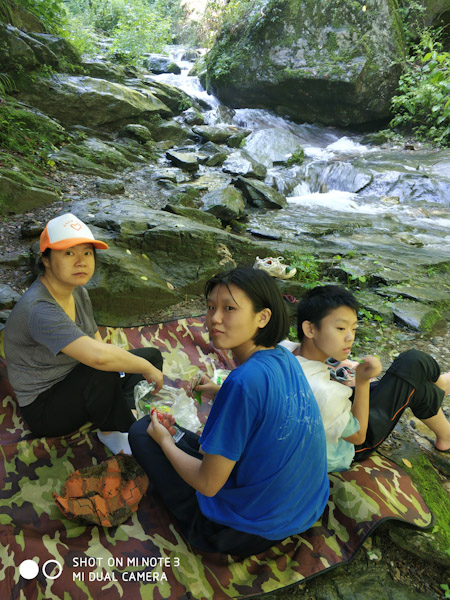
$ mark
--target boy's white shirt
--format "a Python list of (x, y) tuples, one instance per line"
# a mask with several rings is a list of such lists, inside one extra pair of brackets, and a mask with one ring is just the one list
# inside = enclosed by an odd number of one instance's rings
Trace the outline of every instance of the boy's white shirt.
[[(352, 405), (350, 399), (353, 389), (330, 378), (330, 371), (325, 363), (307, 359), (301, 356), (296, 356), (301, 366), (316, 399), (321, 415), (324, 426), (326, 437), (328, 443), (336, 444), (348, 423)], [(279, 343), (293, 353), (300, 345), (289, 340), (284, 340)]]

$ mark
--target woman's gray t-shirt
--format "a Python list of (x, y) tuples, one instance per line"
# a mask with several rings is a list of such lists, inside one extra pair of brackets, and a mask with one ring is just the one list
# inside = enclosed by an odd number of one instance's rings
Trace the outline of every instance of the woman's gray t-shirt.
[(73, 295), (75, 300), (76, 320), (72, 321), (53, 297), (41, 281), (37, 279), (24, 294), (15, 306), (7, 320), (4, 337), (4, 345), (8, 377), (17, 397), (20, 406), (28, 406), (42, 393), (63, 379), (80, 362), (61, 352), (63, 348), (85, 334), (93, 338), (97, 330), (89, 295), (83, 287), (74, 288)]

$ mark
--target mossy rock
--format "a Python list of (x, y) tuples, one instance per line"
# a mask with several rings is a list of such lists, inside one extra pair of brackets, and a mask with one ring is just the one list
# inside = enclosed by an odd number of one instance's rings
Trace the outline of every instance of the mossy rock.
[(5, 215), (9, 213), (19, 214), (38, 207), (51, 204), (60, 200), (59, 195), (53, 191), (37, 187), (24, 185), (24, 184), (4, 176), (0, 175), (0, 215)]
[(390, 457), (406, 471), (416, 485), (420, 493), (433, 515), (433, 525), (428, 531), (418, 531), (395, 525), (390, 528), (389, 535), (396, 544), (404, 549), (432, 562), (436, 562), (450, 568), (450, 523), (448, 517), (450, 513), (450, 499), (444, 489), (436, 471), (426, 456), (418, 450), (407, 451), (407, 460), (412, 464), (411, 468), (405, 465), (404, 461), (397, 457)]
[(392, 303), (392, 309), (394, 316), (394, 320), (412, 329), (419, 331), (430, 331), (441, 318), (441, 313), (435, 308), (417, 302), (407, 301), (401, 301)]

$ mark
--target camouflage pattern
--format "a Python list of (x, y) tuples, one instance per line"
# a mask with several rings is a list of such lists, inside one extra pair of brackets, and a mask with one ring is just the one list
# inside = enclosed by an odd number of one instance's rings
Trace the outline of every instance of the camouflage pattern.
[[(331, 496), (322, 518), (306, 532), (289, 538), (260, 555), (237, 561), (227, 555), (206, 555), (193, 549), (186, 543), (164, 508), (151, 493), (144, 497), (136, 513), (120, 526), (107, 528), (66, 519), (53, 501), (52, 492), (60, 493), (67, 476), (76, 469), (97, 464), (110, 454), (98, 440), (90, 424), (67, 436), (51, 438), (35, 438), (25, 426), (4, 376), (4, 364), (0, 365), (0, 393), (3, 401), (0, 413), (1, 450), (0, 480), (0, 600), (118, 600), (189, 599), (204, 600), (252, 597), (295, 584), (351, 559), (365, 538), (385, 519), (396, 519), (423, 529), (431, 524), (431, 514), (408, 476), (388, 459), (375, 455), (343, 473), (330, 474)], [(157, 325), (124, 329), (102, 329), (102, 335), (108, 340), (126, 347), (156, 345), (163, 353), (167, 385), (184, 386), (200, 367), (211, 374), (215, 365), (221, 368), (233, 368), (230, 356), (215, 352), (209, 343), (203, 318), (190, 318)], [(37, 576), (28, 580), (20, 575), (19, 564), (30, 558), (40, 565)], [(203, 402), (201, 411), (204, 419), (209, 405)]]

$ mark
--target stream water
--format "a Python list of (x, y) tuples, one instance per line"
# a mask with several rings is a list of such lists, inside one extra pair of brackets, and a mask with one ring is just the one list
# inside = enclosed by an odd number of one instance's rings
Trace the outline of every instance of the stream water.
[[(320, 237), (321, 247), (328, 246), (331, 253), (350, 249), (357, 253), (367, 253), (376, 248), (387, 260), (404, 255), (407, 263), (420, 255), (419, 262), (434, 264), (450, 258), (450, 150), (412, 149), (391, 144), (380, 146), (367, 143), (366, 135), (313, 124), (298, 124), (265, 110), (257, 109), (223, 109), (218, 100), (203, 89), (197, 77), (188, 74), (194, 64), (182, 60), (183, 50), (177, 47), (172, 50), (172, 59), (182, 68), (179, 75), (167, 74), (151, 76), (181, 89), (206, 107), (203, 114), (206, 123), (212, 125), (223, 123), (239, 126), (251, 131), (243, 147), (254, 158), (267, 167), (266, 183), (271, 184), (287, 197), (289, 207), (276, 211), (260, 211), (249, 216), (249, 229), (277, 232), (287, 241), (294, 241), (300, 236), (305, 243), (310, 240), (313, 248)], [(299, 146), (303, 148), (305, 155), (303, 164), (288, 168), (282, 164)]]

